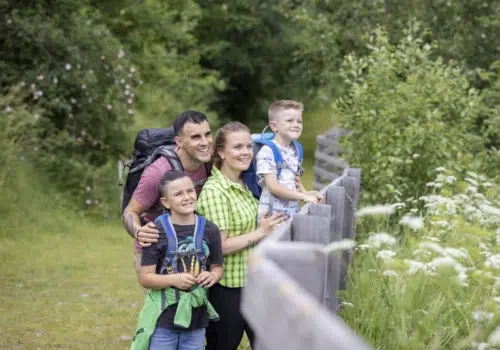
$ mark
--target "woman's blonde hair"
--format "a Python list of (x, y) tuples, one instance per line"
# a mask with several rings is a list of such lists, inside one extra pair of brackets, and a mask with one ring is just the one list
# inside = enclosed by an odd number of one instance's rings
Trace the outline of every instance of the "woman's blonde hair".
[(227, 140), (228, 135), (235, 132), (240, 132), (245, 131), (250, 133), (250, 129), (245, 125), (238, 121), (234, 121), (226, 124), (217, 130), (214, 143), (212, 159), (215, 166), (220, 169), (222, 165), (222, 160), (218, 152), (225, 148)]

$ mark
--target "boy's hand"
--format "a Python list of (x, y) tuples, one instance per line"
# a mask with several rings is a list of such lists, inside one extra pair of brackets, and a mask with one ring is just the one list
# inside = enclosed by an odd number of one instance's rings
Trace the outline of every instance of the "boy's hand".
[(196, 284), (197, 280), (195, 277), (188, 273), (180, 273), (176, 274), (171, 274), (173, 281), (172, 285), (178, 289), (182, 290), (186, 290), (190, 288), (195, 284)]
[(317, 204), (323, 204), (324, 202), (324, 196), (318, 191), (310, 191), (308, 192), (316, 196), (317, 200), (318, 200)]
[(202, 271), (197, 278), (197, 282), (199, 286), (206, 288), (209, 288), (213, 286), (217, 281), (213, 273), (212, 273), (208, 271)]
[(304, 193), (304, 199), (302, 199), (306, 202), (310, 202), (318, 204), (319, 202), (319, 200), (315, 194), (309, 192), (305, 192), (307, 193)]
[(138, 229), (135, 235), (135, 236), (141, 247), (147, 247), (151, 245), (152, 243), (156, 243), (158, 240), (159, 236), (159, 232), (154, 224), (155, 223), (150, 222), (143, 226)]

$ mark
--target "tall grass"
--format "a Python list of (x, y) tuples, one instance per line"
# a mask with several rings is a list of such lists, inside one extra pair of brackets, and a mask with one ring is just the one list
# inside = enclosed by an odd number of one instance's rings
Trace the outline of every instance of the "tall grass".
[[(404, 201), (386, 206), (363, 208), (358, 212), (360, 242), (355, 251), (349, 286), (342, 294), (344, 302), (341, 315), (348, 324), (377, 349), (490, 349), (500, 345), (500, 282), (498, 275), (500, 267), (500, 250), (497, 239), (500, 220), (499, 197), (485, 178), (473, 173), (464, 181), (457, 182), (455, 178), (444, 174), (444, 169), (439, 169), (436, 181), (427, 185), (435, 188), (434, 195)], [(397, 225), (387, 225), (392, 216), (400, 218)]]

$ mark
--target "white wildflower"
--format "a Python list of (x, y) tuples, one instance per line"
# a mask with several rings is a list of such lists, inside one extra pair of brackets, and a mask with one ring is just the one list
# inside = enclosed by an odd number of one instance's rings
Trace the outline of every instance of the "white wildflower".
[(384, 260), (391, 260), (397, 255), (396, 252), (389, 250), (382, 250), (377, 253), (376, 257), (381, 259)]
[(500, 297), (493, 297), (493, 301), (497, 303), (500, 303)]
[(367, 215), (388, 215), (394, 213), (395, 209), (392, 205), (376, 205), (374, 206), (370, 206), (364, 207), (357, 211), (356, 216), (361, 217)]
[(368, 272), (377, 272), (377, 270), (375, 269), (369, 269)]
[(129, 109), (127, 110), (129, 111), (127, 111), (129, 115), (133, 114), (133, 110)]
[(399, 202), (397, 203), (392, 204), (393, 208), (396, 209), (403, 208), (407, 205), (405, 203)]
[(132, 73), (136, 72), (135, 71), (135, 68), (133, 67), (131, 67), (129, 71)]
[(391, 246), (395, 244), (397, 241), (395, 237), (390, 235), (386, 233), (377, 233), (369, 236), (368, 241), (371, 245), (377, 248), (381, 247), (383, 245), (387, 245)]
[(128, 104), (132, 104), (133, 100), (130, 98), (127, 100)]
[(488, 342), (490, 346), (499, 346), (500, 344), (500, 327), (498, 327), (489, 335), (488, 340)]
[(13, 108), (10, 106), (6, 106), (5, 111), (7, 113), (9, 113), (13, 111)]
[(81, 88), (84, 90), (87, 88), (86, 84), (82, 84)]
[(126, 84), (128, 85), (125, 85), (125, 89), (128, 90), (130, 89), (130, 85)]
[(500, 208), (499, 208), (484, 204), (480, 204), (482, 205), (479, 205), (480, 209), (485, 213), (491, 215), (500, 215)]
[(130, 91), (129, 90), (125, 90), (124, 93), (124, 94), (128, 96), (130, 93)]
[(371, 246), (367, 244), (363, 244), (359, 245), (356, 249), (357, 250), (365, 250), (371, 248)]
[(34, 146), (33, 149), (36, 153), (39, 149), (38, 146)]
[(38, 121), (40, 117), (41, 116), (37, 113), (35, 113), (34, 116), (35, 121)]
[(107, 107), (108, 110), (112, 110), (112, 105), (110, 104), (108, 104)]
[(402, 225), (405, 225), (409, 227), (414, 230), (419, 230), (423, 228), (424, 224), (423, 220), (421, 217), (417, 217), (405, 216), (398, 222)]
[(57, 84), (58, 83), (58, 79), (59, 78), (55, 77), (53, 79), (53, 84)]
[(473, 319), (478, 322), (483, 322), (491, 320), (494, 318), (494, 314), (490, 312), (480, 311), (474, 311), (472, 314)]
[(125, 53), (123, 49), (120, 49), (118, 54), (118, 58), (121, 58), (125, 56)]
[(493, 187), (494, 185), (492, 183), (488, 182), (484, 182), (482, 185), (485, 187)]
[(353, 304), (349, 302), (343, 302), (345, 301), (341, 302), (341, 305), (344, 306), (353, 307)]
[(443, 172), (447, 170), (443, 167), (440, 167), (433, 169), (437, 172)]
[(67, 71), (71, 70), (72, 67), (71, 64), (67, 63), (65, 66), (65, 68)]
[(424, 273), (427, 269), (427, 268), (426, 264), (423, 263), (418, 261), (406, 259), (404, 262), (409, 265), (408, 275), (409, 274), (411, 275), (419, 271), (424, 271)]
[(76, 102), (77, 102), (75, 98), (71, 98), (70, 101), (72, 104), (76, 104)]
[(329, 244), (324, 247), (324, 251), (328, 253), (336, 251), (350, 250), (354, 248), (356, 244), (354, 240), (346, 239), (343, 240), (334, 242), (333, 242)]
[(414, 159), (418, 159), (420, 156), (420, 155), (416, 153), (412, 155), (413, 160)]
[(446, 183), (451, 184), (455, 182), (457, 180), (456, 177), (452, 176), (447, 176), (446, 179)]
[(386, 270), (383, 272), (383, 276), (392, 277), (394, 277), (398, 276), (397, 272), (393, 270)]
[(492, 255), (485, 261), (485, 265), (486, 267), (490, 267), (496, 270), (500, 269), (500, 254), (495, 254), (497, 255)]
[(87, 186), (86, 189), (87, 192), (90, 192), (91, 191), (91, 187), (89, 186)]
[(86, 202), (87, 205), (91, 205), (92, 201), (89, 199), (87, 199)]
[(124, 84), (125, 82), (124, 78), (123, 80), (122, 78), (120, 81), (121, 84)]

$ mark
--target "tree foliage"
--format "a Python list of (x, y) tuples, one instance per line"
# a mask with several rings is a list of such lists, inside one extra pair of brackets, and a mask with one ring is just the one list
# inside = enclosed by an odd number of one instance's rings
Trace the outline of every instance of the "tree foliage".
[(481, 98), (477, 90), (471, 88), (462, 70), (453, 62), (445, 63), (442, 59), (432, 60), (433, 47), (425, 42), (417, 23), (413, 22), (404, 32), (404, 38), (395, 45), (390, 44), (386, 30), (378, 29), (370, 36), (368, 47), (370, 53), (365, 57), (346, 56), (340, 75), (348, 87), (348, 95), (337, 100), (334, 105), (335, 112), (339, 115), (343, 126), (351, 132), (343, 141), (345, 156), (351, 165), (362, 168), (365, 187), (365, 195), (370, 201), (387, 202), (394, 199), (394, 194), (404, 198), (423, 195), (433, 189), (425, 185), (432, 180), (434, 168), (444, 167), (460, 174), (471, 169), (483, 154), (483, 139), (476, 131), (476, 121), (481, 111)]

